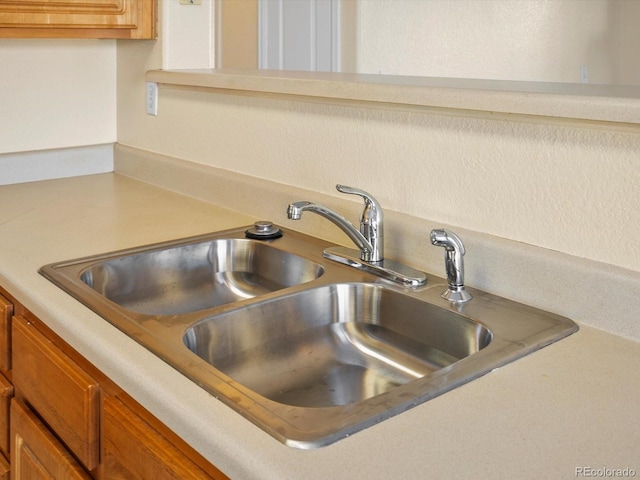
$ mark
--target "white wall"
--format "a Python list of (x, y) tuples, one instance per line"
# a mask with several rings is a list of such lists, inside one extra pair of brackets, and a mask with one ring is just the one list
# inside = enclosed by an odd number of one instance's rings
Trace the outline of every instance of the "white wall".
[(116, 41), (94, 40), (12, 39), (0, 39), (0, 153), (17, 152), (110, 143), (116, 142)]
[(215, 67), (215, 2), (211, 0), (206, 0), (199, 5), (183, 5), (176, 1), (161, 1), (159, 7), (161, 11), (159, 30), (160, 28), (162, 39), (162, 65), (163, 69), (211, 68)]

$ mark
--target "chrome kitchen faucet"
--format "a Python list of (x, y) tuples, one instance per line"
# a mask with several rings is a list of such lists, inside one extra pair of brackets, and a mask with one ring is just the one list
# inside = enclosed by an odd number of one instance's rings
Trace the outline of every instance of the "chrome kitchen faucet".
[(289, 220), (300, 220), (303, 212), (307, 211), (315, 213), (329, 220), (337, 226), (355, 243), (359, 250), (342, 247), (334, 247), (324, 250), (324, 257), (380, 276), (398, 283), (410, 286), (417, 286), (426, 284), (426, 275), (422, 272), (392, 260), (385, 260), (384, 255), (384, 238), (383, 211), (379, 202), (370, 194), (362, 190), (338, 184), (335, 188), (342, 193), (358, 195), (364, 199), (364, 209), (360, 218), (360, 230), (341, 215), (322, 205), (306, 201), (300, 201), (292, 203), (288, 206), (287, 213)]
[(360, 260), (368, 262), (378, 262), (384, 259), (383, 248), (383, 211), (378, 201), (370, 194), (362, 190), (338, 184), (335, 188), (342, 193), (358, 195), (364, 199), (365, 205), (360, 221), (360, 231), (342, 216), (324, 206), (306, 201), (295, 202), (288, 206), (288, 219), (299, 220), (303, 211), (310, 211), (320, 215), (329, 220), (336, 225), (351, 238), (360, 250)]

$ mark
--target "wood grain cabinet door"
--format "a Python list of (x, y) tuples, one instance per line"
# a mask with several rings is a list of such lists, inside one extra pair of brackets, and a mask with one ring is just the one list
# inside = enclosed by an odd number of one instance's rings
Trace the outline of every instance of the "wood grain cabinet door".
[(211, 476), (207, 474), (181, 452), (167, 439), (115, 397), (105, 396), (103, 400), (102, 435), (102, 460), (105, 478), (127, 480), (195, 480), (228, 479), (222, 474)]
[(9, 456), (10, 435), (10, 402), (13, 396), (14, 389), (13, 386), (4, 376), (0, 374), (0, 452), (7, 457)]
[(28, 408), (18, 400), (13, 399), (11, 409), (12, 451), (11, 467), (12, 471), (12, 479), (17, 480), (89, 480), (90, 476), (86, 473), (72, 456), (46, 427)]
[(12, 303), (2, 295), (0, 295), (0, 372), (6, 375), (11, 368), (11, 319), (13, 315), (14, 308)]
[(11, 471), (10, 464), (6, 457), (2, 455), (0, 455), (0, 480), (10, 480)]
[(88, 470), (92, 470), (99, 465), (99, 438), (100, 388), (98, 382), (79, 366), (38, 330), (35, 326), (22, 316), (15, 316), (12, 323), (13, 351), (13, 379), (16, 396), (25, 399), (28, 403), (76, 456)]
[(0, 0), (0, 37), (69, 37), (92, 38), (127, 38), (148, 39), (156, 37), (157, 8), (157, 0)]

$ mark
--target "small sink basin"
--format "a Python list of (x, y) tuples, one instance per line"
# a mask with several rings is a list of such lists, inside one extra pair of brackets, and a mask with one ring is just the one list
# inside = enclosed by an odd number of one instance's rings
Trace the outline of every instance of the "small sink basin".
[(132, 312), (149, 315), (174, 315), (201, 310), (254, 297), (314, 280), (322, 274), (323, 270), (321, 266), (294, 254), (277, 249), (259, 241), (243, 239), (219, 239), (208, 241), (119, 256), (94, 264), (81, 273), (80, 280), (111, 301)]
[(392, 390), (399, 386), (431, 374), (479, 351), (491, 342), (491, 332), (483, 326), (455, 313), (379, 285), (350, 283), (325, 285), (252, 305), (203, 320), (188, 329), (184, 336), (185, 345), (205, 361), (244, 386), (275, 402), (302, 407), (324, 407), (357, 403)]

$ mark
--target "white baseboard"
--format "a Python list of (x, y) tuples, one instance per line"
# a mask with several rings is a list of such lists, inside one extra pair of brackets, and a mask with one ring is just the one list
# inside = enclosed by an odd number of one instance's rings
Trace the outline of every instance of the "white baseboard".
[(0, 185), (5, 185), (60, 178), (101, 173), (112, 172), (114, 163), (113, 144), (94, 145), (38, 151), (0, 154)]

